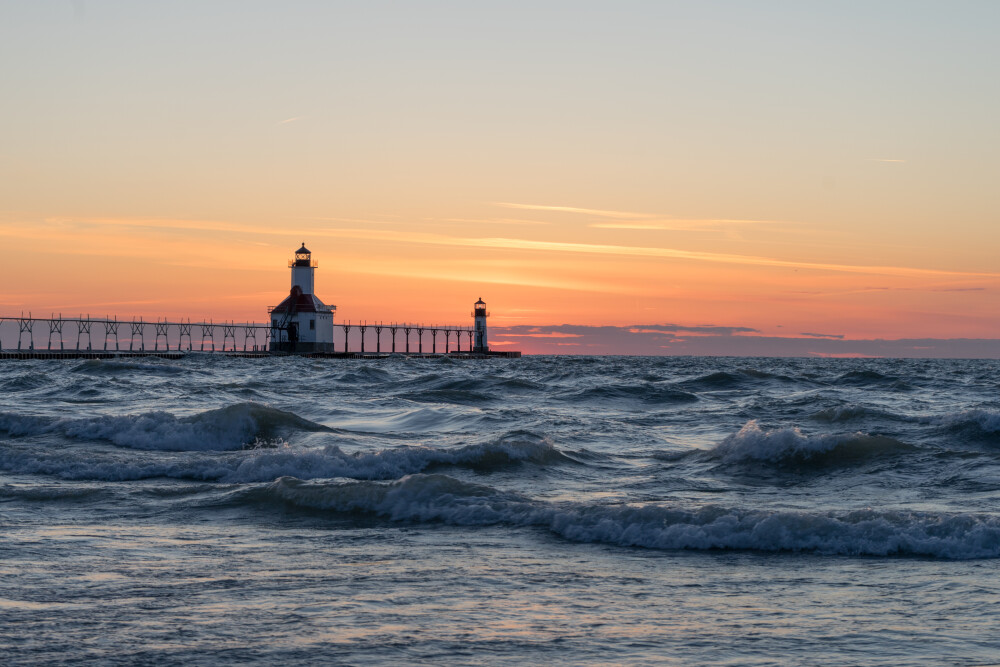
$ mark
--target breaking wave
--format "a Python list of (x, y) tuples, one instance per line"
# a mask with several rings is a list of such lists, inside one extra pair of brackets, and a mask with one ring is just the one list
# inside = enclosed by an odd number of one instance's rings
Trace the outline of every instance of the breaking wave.
[(526, 462), (542, 466), (583, 463), (572, 456), (560, 451), (544, 439), (525, 431), (514, 431), (495, 441), (446, 449), (413, 446), (349, 453), (334, 444), (312, 450), (287, 446), (200, 456), (179, 460), (172, 457), (166, 460), (137, 459), (122, 452), (91, 452), (84, 456), (49, 453), (28, 448), (6, 448), (0, 452), (0, 468), (19, 474), (42, 474), (75, 480), (125, 481), (159, 477), (232, 483), (267, 482), (286, 475), (307, 479), (348, 478), (366, 480), (389, 480), (441, 466), (463, 467), (486, 473)]
[(927, 418), (924, 422), (941, 426), (949, 430), (979, 439), (1000, 440), (1000, 412), (981, 409), (973, 409), (960, 412)]
[(262, 452), (244, 459), (230, 472), (219, 479), (228, 482), (269, 481), (284, 476), (323, 479), (340, 477), (363, 480), (390, 480), (442, 466), (464, 467), (487, 472), (522, 463), (533, 463), (541, 466), (577, 462), (545, 441), (515, 436), (493, 442), (468, 445), (451, 449), (440, 449), (417, 446), (406, 446), (369, 452), (345, 452), (333, 444), (314, 450), (298, 450), (291, 448)]
[(857, 433), (846, 435), (806, 435), (797, 427), (763, 430), (755, 420), (751, 420), (744, 425), (739, 432), (726, 438), (710, 452), (710, 456), (718, 458), (727, 463), (750, 461), (770, 462), (774, 463), (811, 460), (824, 463), (858, 459), (883, 454), (914, 450), (913, 446), (890, 437)]
[(150, 412), (132, 415), (68, 419), (0, 413), (0, 430), (14, 437), (55, 433), (79, 440), (105, 440), (122, 447), (137, 449), (178, 451), (199, 450), (230, 450), (276, 441), (294, 431), (329, 431), (328, 427), (310, 421), (292, 413), (260, 404), (247, 402), (235, 404), (186, 417), (178, 417), (166, 412)]
[(953, 559), (992, 558), (1000, 556), (1000, 518), (966, 514), (862, 510), (843, 513), (816, 513), (735, 509), (716, 506), (682, 509), (659, 505), (603, 505), (547, 502), (438, 474), (417, 474), (389, 483), (367, 482), (307, 482), (286, 476), (266, 486), (237, 492), (232, 502), (277, 503), (312, 510), (376, 515), (393, 521), (438, 522), (460, 526), (480, 526), (504, 524), (545, 529), (573, 541), (673, 550), (750, 550), (770, 552), (807, 552), (830, 555), (867, 556), (920, 556)]

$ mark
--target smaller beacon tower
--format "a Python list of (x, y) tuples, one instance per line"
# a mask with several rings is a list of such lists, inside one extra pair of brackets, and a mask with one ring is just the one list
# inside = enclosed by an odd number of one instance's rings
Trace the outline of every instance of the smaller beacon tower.
[(333, 320), (336, 306), (328, 306), (314, 295), (314, 276), (318, 263), (312, 260), (311, 253), (303, 243), (288, 264), (291, 271), (291, 288), (289, 296), (278, 305), (269, 309), (272, 331), (270, 351), (307, 353), (318, 352), (333, 352)]
[(490, 315), (487, 311), (485, 302), (480, 298), (474, 305), (474, 312), (473, 310), (475, 332), (473, 353), (485, 353), (489, 352), (487, 333), (487, 319)]

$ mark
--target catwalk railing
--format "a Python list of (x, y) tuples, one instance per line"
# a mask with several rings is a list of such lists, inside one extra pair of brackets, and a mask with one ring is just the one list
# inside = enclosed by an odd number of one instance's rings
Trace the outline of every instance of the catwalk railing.
[[(0, 350), (103, 351), (139, 352), (182, 351), (220, 352), (267, 352), (272, 341), (288, 344), (288, 332), (269, 324), (246, 322), (182, 321), (131, 319), (53, 316), (46, 318), (28, 316), (0, 316)], [(472, 351), (474, 344), (475, 329), (464, 327), (406, 323), (358, 322), (334, 323), (333, 352), (429, 354)]]

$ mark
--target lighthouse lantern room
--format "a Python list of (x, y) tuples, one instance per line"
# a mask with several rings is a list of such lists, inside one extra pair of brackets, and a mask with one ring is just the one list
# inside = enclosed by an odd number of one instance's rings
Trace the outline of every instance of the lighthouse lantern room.
[(269, 309), (272, 331), (270, 350), (277, 351), (306, 353), (315, 352), (333, 352), (333, 322), (336, 306), (324, 304), (314, 293), (314, 276), (318, 263), (312, 260), (312, 254), (303, 243), (288, 264), (291, 270), (291, 288), (289, 296), (278, 305)]

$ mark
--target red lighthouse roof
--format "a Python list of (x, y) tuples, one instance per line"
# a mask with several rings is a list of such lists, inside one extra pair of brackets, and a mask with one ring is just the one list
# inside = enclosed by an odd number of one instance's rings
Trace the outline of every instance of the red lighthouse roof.
[(327, 312), (332, 309), (327, 306), (315, 296), (311, 294), (306, 294), (296, 285), (291, 291), (289, 295), (278, 305), (273, 308), (271, 312), (282, 314), (290, 311), (295, 312)]

